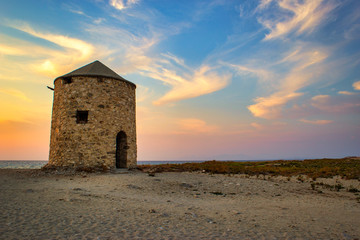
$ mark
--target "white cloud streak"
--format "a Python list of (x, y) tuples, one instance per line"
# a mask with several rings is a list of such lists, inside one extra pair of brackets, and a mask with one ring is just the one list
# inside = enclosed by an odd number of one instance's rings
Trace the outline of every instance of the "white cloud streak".
[(167, 34), (166, 30), (157, 29), (157, 31), (151, 30), (140, 35), (131, 32), (124, 29), (111, 27), (90, 25), (87, 29), (88, 32), (95, 35), (101, 34), (106, 40), (106, 45), (111, 46), (116, 50), (108, 55), (116, 56), (111, 61), (116, 62), (118, 66), (116, 70), (121, 74), (126, 74), (136, 72), (164, 83), (170, 90), (163, 96), (153, 102), (154, 105), (162, 105), (176, 102), (182, 100), (196, 97), (217, 91), (227, 86), (230, 82), (230, 74), (219, 74), (217, 69), (208, 64), (203, 64), (197, 68), (193, 68), (186, 65), (184, 60), (170, 53), (160, 53), (154, 54), (152, 50), (164, 39)]
[[(32, 58), (32, 60), (28, 62), (27, 67), (30, 72), (46, 76), (55, 77), (65, 73), (70, 70), (75, 65), (81, 64), (93, 59), (95, 56), (95, 47), (91, 44), (79, 39), (74, 38), (58, 34), (47, 33), (40, 30), (36, 30), (28, 24), (23, 22), (19, 23), (14, 22), (8, 25), (8, 26), (24, 32), (36, 37), (50, 42), (60, 47), (58, 48), (42, 45), (33, 41), (27, 41), (16, 39), (9, 37), (4, 38), (4, 42), (0, 44), (0, 54), (16, 56), (22, 56), (25, 58)], [(36, 51), (36, 59), (33, 59), (34, 53)]]
[[(278, 64), (284, 63), (287, 64), (291, 63), (294, 64), (289, 73), (279, 81), (279, 83), (275, 88), (274, 93), (267, 97), (259, 97), (255, 99), (255, 104), (248, 106), (249, 111), (255, 116), (267, 119), (273, 119), (281, 117), (281, 112), (284, 106), (289, 102), (303, 95), (303, 93), (299, 92), (301, 89), (309, 85), (315, 81), (315, 76), (321, 72), (321, 66), (318, 65), (328, 57), (325, 51), (297, 48), (296, 50), (292, 51), (281, 60)], [(314, 68), (313, 66), (318, 66)]]
[(110, 0), (109, 3), (110, 5), (118, 10), (123, 10), (127, 8), (133, 7), (135, 5), (140, 1), (138, 0)]
[[(284, 36), (291, 33), (300, 34), (310, 32), (314, 30), (337, 5), (333, 1), (313, 0), (277, 0), (279, 1), (274, 1), (283, 12), (282, 14), (279, 14), (275, 20), (271, 19), (259, 19), (259, 22), (263, 24), (266, 28), (270, 30), (270, 33), (266, 35), (265, 40), (273, 39)], [(258, 11), (264, 9), (273, 1), (263, 0), (260, 4), (257, 9)]]
[(162, 77), (157, 79), (164, 80), (164, 82), (169, 82), (172, 87), (171, 91), (170, 91), (158, 100), (154, 102), (155, 105), (159, 105), (171, 102), (173, 102), (185, 99), (192, 98), (211, 93), (219, 90), (227, 86), (230, 80), (230, 75), (219, 75), (208, 66), (204, 65), (199, 68), (200, 69), (195, 70), (193, 74), (190, 79), (186, 79), (177, 75), (166, 74), (167, 80)]
[(274, 74), (272, 72), (265, 69), (252, 67), (241, 65), (232, 64), (221, 62), (219, 63), (235, 70), (237, 73), (238, 74), (242, 76), (253, 75), (259, 78), (259, 80), (265, 81), (273, 78), (274, 76)]
[(90, 44), (82, 40), (65, 36), (64, 35), (54, 34), (45, 33), (38, 31), (34, 30), (34, 29), (27, 25), (22, 25), (24, 26), (15, 26), (13, 27), (17, 29), (32, 35), (46, 40), (56, 44), (67, 49), (70, 49), (75, 50), (76, 54), (74, 57), (76, 57), (81, 61), (87, 59), (92, 55), (94, 51), (94, 47)]

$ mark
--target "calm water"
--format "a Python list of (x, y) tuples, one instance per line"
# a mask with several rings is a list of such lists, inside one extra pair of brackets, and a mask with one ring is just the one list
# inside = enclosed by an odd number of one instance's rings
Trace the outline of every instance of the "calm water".
[[(39, 169), (47, 163), (47, 161), (17, 161), (13, 160), (15, 161), (0, 161), (0, 168), (10, 169)], [(138, 165), (150, 164), (151, 165), (161, 164), (168, 163), (176, 163), (181, 164), (179, 163), (199, 162), (203, 162), (206, 160), (202, 161), (194, 161), (188, 160), (190, 161), (138, 161)], [(238, 160), (239, 162), (243, 162), (248, 160)]]

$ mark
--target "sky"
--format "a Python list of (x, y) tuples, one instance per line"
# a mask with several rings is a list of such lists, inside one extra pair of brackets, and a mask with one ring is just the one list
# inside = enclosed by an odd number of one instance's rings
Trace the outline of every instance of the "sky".
[(360, 0), (186, 0), (180, 1), (158, 0), (14, 0), (0, 2), (0, 160), (48, 160), (53, 92), (46, 88), (52, 86), (55, 78), (96, 60), (100, 61), (125, 78), (137, 85), (137, 130), (138, 160), (230, 160), (332, 158), (360, 155)]

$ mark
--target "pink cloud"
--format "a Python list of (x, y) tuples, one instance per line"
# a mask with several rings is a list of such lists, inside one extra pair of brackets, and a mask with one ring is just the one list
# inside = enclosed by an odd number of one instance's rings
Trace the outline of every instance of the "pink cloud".
[(210, 125), (208, 124), (204, 121), (200, 119), (179, 119), (177, 123), (180, 129), (180, 131), (176, 133), (185, 134), (211, 134), (217, 132), (218, 132), (218, 127), (214, 125)]
[(353, 88), (356, 90), (360, 90), (360, 81), (356, 81), (358, 82), (353, 83)]
[(360, 112), (360, 105), (359, 98), (356, 96), (333, 96), (331, 97), (327, 95), (319, 95), (312, 98), (311, 105), (315, 108), (324, 112), (331, 113), (351, 113)]
[(337, 93), (344, 95), (354, 95), (357, 93), (346, 91), (340, 91)]
[(314, 120), (300, 119), (299, 121), (310, 124), (320, 125), (324, 125), (334, 122), (331, 120)]

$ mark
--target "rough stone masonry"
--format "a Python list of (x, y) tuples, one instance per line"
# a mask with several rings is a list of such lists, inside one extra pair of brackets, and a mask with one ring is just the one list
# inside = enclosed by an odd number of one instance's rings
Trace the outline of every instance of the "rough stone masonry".
[(113, 169), (114, 168), (131, 168), (136, 167), (137, 161), (136, 126), (136, 106), (135, 93), (136, 85), (126, 80), (98, 61), (96, 61), (81, 68), (55, 79), (54, 84), (54, 95), (52, 115), (49, 162), (48, 166), (61, 167), (89, 167)]

